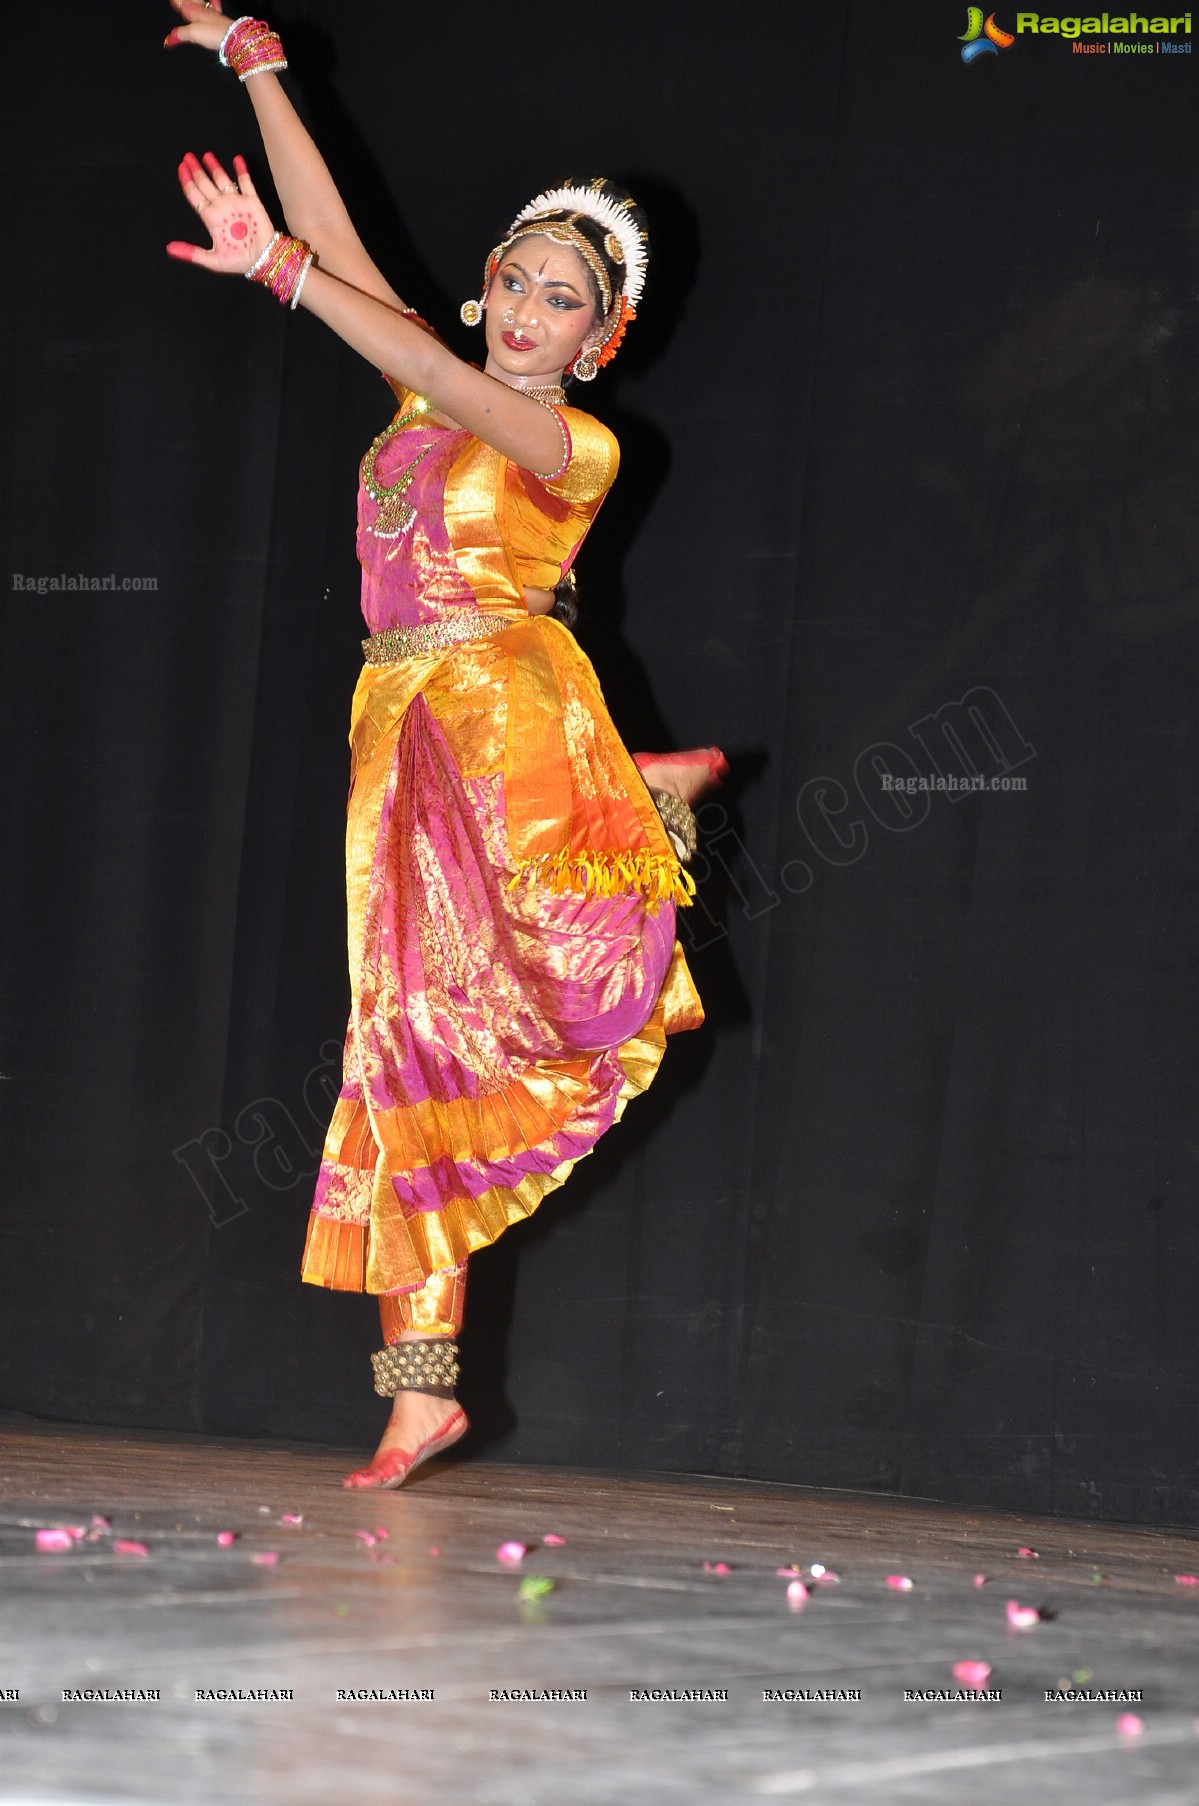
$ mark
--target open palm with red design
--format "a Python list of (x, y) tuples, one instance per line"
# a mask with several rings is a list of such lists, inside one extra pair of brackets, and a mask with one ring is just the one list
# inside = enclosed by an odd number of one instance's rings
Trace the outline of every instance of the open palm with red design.
[(178, 175), (185, 198), (195, 210), (211, 238), (210, 248), (183, 241), (171, 241), (166, 248), (171, 257), (196, 263), (217, 273), (244, 275), (274, 236), (273, 226), (254, 189), (244, 160), (239, 156), (234, 158), (235, 181), (231, 179), (213, 153), (206, 152), (202, 162), (189, 151), (178, 167)]

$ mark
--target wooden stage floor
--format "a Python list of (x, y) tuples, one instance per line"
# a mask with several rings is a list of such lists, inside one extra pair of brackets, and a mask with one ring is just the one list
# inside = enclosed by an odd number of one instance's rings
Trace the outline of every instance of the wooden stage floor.
[[(698, 1478), (504, 1466), (446, 1457), (397, 1494), (349, 1495), (338, 1483), (364, 1452), (0, 1420), (0, 1800), (34, 1803), (277, 1801), (292, 1806), (426, 1806), (431, 1798), (473, 1806), (682, 1806), (798, 1799), (822, 1806), (864, 1802), (1193, 1806), (1199, 1795), (1199, 1589), (1174, 1578), (1199, 1572), (1196, 1534), (1018, 1517), (927, 1502)], [(839, 1574), (794, 1607), (779, 1569), (816, 1563)], [(53, 1526), (93, 1531), (57, 1552), (38, 1552), (35, 1532)], [(85, 1699), (87, 1691), (158, 1690), (158, 1700)], [(1008, 1624), (1008, 1600), (1043, 1612), (1029, 1629)], [(972, 1687), (1000, 1700), (905, 1697)], [(961, 1660), (989, 1663), (990, 1677), (954, 1678)], [(528, 1545), (516, 1567), (496, 1559), (506, 1541)], [(1109, 1697), (1046, 1700), (1046, 1692), (1071, 1688)], [(119, 1539), (149, 1551), (118, 1553)]]

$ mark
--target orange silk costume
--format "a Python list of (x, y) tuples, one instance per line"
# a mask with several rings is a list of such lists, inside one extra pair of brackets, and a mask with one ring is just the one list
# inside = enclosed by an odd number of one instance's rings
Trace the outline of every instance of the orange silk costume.
[[(360, 486), (358, 550), (363, 570), (362, 610), (370, 631), (424, 629), (399, 635), (404, 655), (364, 667), (352, 703), (347, 848), (351, 1005), (341, 1090), (327, 1135), (304, 1252), (305, 1281), (403, 1298), (459, 1271), (468, 1255), (536, 1208), (655, 1075), (668, 1033), (698, 1025), (703, 1015), (674, 931), (675, 909), (692, 891), (634, 762), (613, 727), (590, 663), (558, 620), (528, 614), (523, 588), (551, 589), (567, 571), (617, 471), (617, 441), (598, 421), (573, 408), (554, 409), (564, 430), (564, 464), (549, 478), (522, 469), (466, 432), (423, 419), (420, 399), (394, 382), (401, 424), (372, 461), (375, 496)], [(376, 494), (400, 488), (415, 517), (398, 533)], [(463, 623), (479, 637), (438, 645), (445, 623)]]

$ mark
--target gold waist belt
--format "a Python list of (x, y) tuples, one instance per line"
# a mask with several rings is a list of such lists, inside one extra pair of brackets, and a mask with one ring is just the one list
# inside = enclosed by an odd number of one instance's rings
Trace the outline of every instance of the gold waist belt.
[(486, 637), (506, 630), (514, 624), (508, 617), (469, 609), (456, 609), (435, 621), (383, 630), (362, 641), (364, 660), (369, 667), (401, 662), (416, 657), (428, 656), (458, 643)]

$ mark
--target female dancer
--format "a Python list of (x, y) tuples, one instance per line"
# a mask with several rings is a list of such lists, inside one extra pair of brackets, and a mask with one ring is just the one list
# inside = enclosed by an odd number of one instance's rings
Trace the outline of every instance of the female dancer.
[(365, 252), (328, 171), (276, 78), (286, 65), (278, 36), (259, 20), (226, 20), (215, 1), (172, 0), (185, 22), (165, 39), (211, 49), (247, 83), (288, 230), (276, 233), (238, 156), (232, 181), (212, 153), (179, 165), (181, 188), (211, 236), (210, 248), (174, 241), (167, 252), (215, 272), (241, 275), (314, 314), (387, 375), (399, 408), (364, 456), (358, 504), (365, 663), (352, 703), (347, 848), (351, 1006), (342, 1086), (325, 1145), (302, 1266), (305, 1281), (379, 1295), (384, 1347), (373, 1359), (376, 1390), (394, 1402), (377, 1454), (346, 1486), (397, 1487), (418, 1462), (458, 1440), (468, 1424), (453, 1400), (468, 1255), (534, 1209), (655, 1075), (667, 1033), (698, 1025), (703, 1015), (674, 934), (675, 909), (694, 888), (679, 862), (694, 846), (688, 801), (724, 767), (717, 750), (632, 759), (613, 729), (593, 671), (562, 621), (574, 557), (617, 470), (618, 445), (601, 423), (565, 403), (564, 377), (588, 380), (614, 355), (641, 294), (648, 250), (641, 215), (629, 196), (605, 181), (565, 185), (530, 202), (486, 261), (482, 300), (464, 304), (463, 320), (487, 323), (484, 371), (457, 358), (392, 290)]

